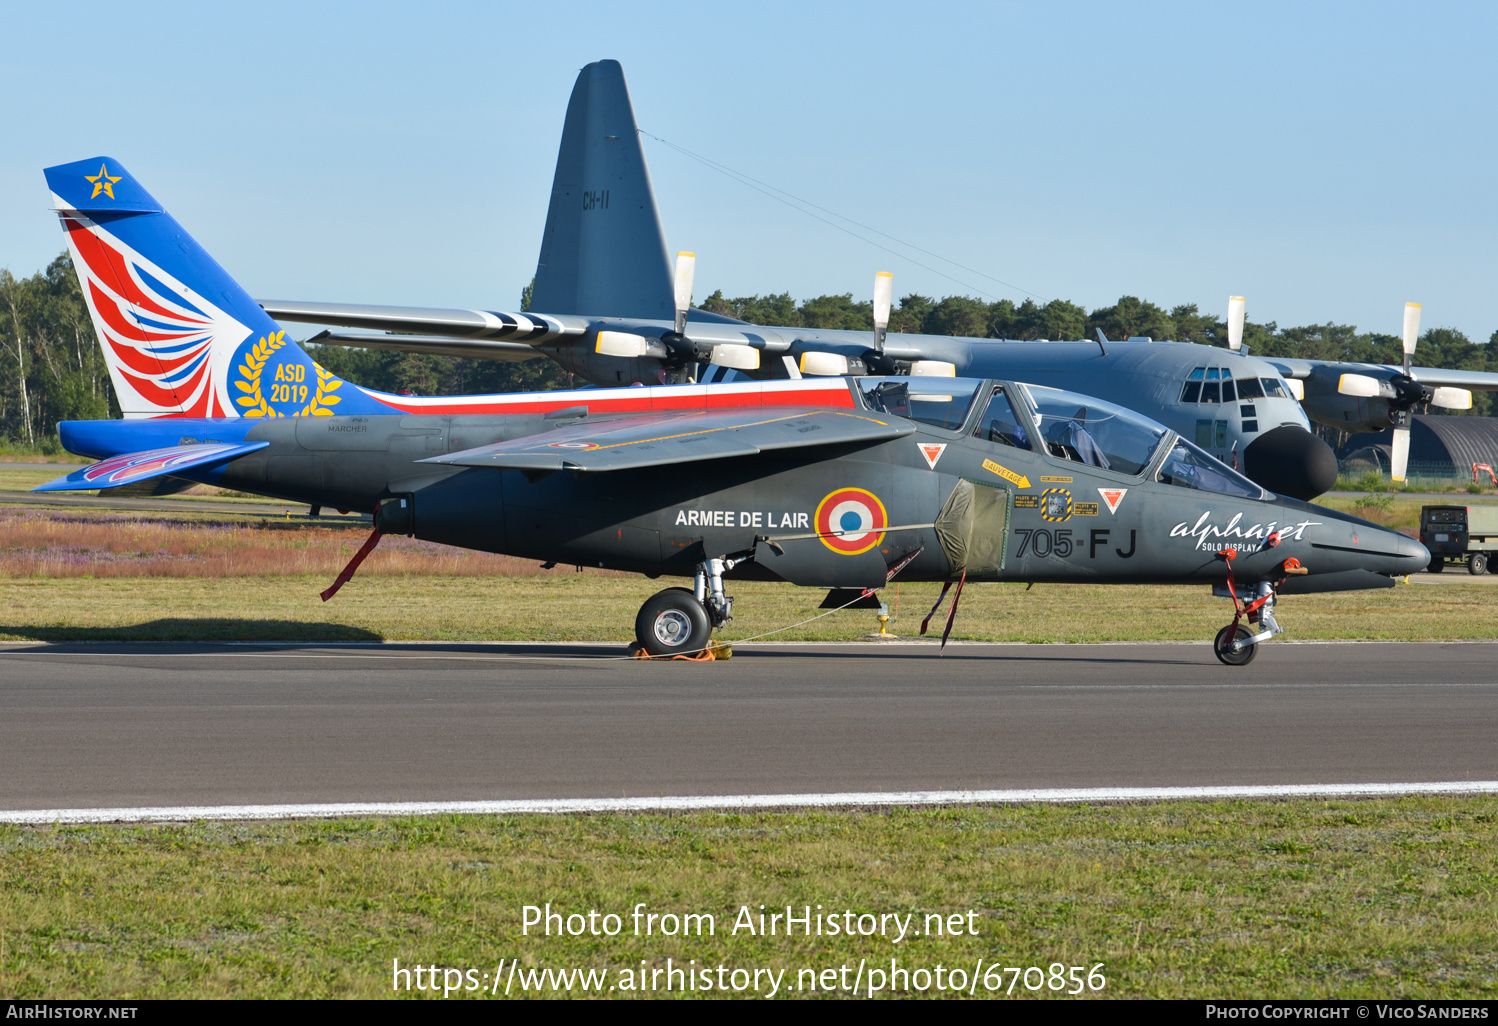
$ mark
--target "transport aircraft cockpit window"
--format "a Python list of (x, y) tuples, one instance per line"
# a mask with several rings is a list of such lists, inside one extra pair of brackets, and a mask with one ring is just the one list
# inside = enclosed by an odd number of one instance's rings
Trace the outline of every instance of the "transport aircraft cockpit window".
[(858, 382), (865, 404), (871, 411), (888, 413), (940, 428), (955, 430), (962, 428), (981, 384), (980, 380), (963, 378), (910, 376), (912, 377), (860, 378)]
[(1205, 367), (1198, 367), (1192, 370), (1184, 387), (1180, 402), (1185, 403), (1197, 403), (1200, 399), (1201, 385), (1205, 372)]
[(1274, 398), (1290, 398), (1290, 394), (1281, 379), (1275, 378), (1263, 378), (1259, 380), (1263, 383), (1266, 396)]
[(1163, 427), (1137, 414), (1094, 398), (1047, 387), (1027, 385), (1025, 389), (1045, 447), (1054, 456), (1129, 475), (1139, 475), (1150, 462), (1165, 433)]
[(1172, 450), (1163, 463), (1157, 478), (1165, 484), (1260, 500), (1264, 494), (1259, 486), (1184, 439), (1177, 438)]
[(1216, 404), (1221, 402), (1221, 390), (1218, 368), (1208, 368), (1206, 373), (1207, 377), (1202, 389), (1201, 402)]
[(1264, 397), (1265, 393), (1263, 385), (1258, 378), (1243, 378), (1236, 381), (1238, 395), (1239, 399), (1244, 401)]
[(995, 388), (975, 431), (975, 436), (987, 441), (1027, 450), (1032, 448), (1028, 437), (1002, 388)]

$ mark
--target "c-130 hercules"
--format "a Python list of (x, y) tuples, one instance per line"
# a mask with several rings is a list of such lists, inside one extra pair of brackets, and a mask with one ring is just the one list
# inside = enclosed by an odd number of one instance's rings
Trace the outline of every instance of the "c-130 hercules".
[(1420, 543), (1370, 523), (1267, 492), (1175, 433), (1131, 411), (1076, 393), (1009, 380), (894, 375), (433, 398), (389, 395), (361, 388), (322, 369), (209, 257), (116, 160), (100, 156), (45, 172), (126, 420), (63, 422), (59, 432), (67, 450), (100, 460), (39, 490), (97, 490), (167, 476), (322, 506), (372, 511), (375, 528), (364, 554), (387, 532), (521, 557), (692, 579), (693, 589), (666, 588), (644, 604), (634, 625), (642, 651), (656, 656), (700, 652), (733, 611), (726, 588), (735, 577), (872, 593), (890, 580), (955, 582), (982, 581), (1209, 583), (1232, 594), (1236, 616), (1215, 640), (1219, 659), (1242, 665), (1279, 629), (1272, 611), (1278, 593), (1385, 587), (1430, 561)]
[(1253, 357), (1240, 345), (1245, 307), (1240, 296), (1229, 299), (1228, 348), (1145, 339), (1036, 342), (885, 333), (891, 297), (889, 276), (876, 276), (874, 332), (751, 325), (695, 309), (673, 318), (673, 308), (685, 310), (695, 257), (682, 253), (675, 282), (623, 72), (618, 62), (605, 60), (582, 68), (568, 106), (529, 314), (269, 300), (262, 305), (276, 319), (407, 333), (395, 335), (326, 332), (318, 342), (502, 360), (548, 356), (585, 380), (604, 386), (693, 380), (699, 364), (717, 365), (704, 376), (768, 379), (813, 375), (919, 373), (918, 362), (950, 364), (954, 372), (975, 377), (1006, 377), (1093, 394), (1163, 423), (1274, 492), (1310, 500), (1330, 488), (1338, 472), (1332, 449), (1311, 433), (1308, 417), (1347, 431), (1394, 429), (1394, 478), (1404, 478), (1411, 411), (1421, 404), (1469, 408), (1471, 389), (1498, 390), (1498, 374), (1412, 367), (1419, 306), (1405, 308), (1403, 367)]

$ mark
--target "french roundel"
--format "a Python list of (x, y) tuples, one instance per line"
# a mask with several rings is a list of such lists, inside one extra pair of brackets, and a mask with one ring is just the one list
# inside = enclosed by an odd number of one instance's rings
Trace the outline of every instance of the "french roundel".
[(884, 529), (888, 527), (887, 513), (881, 501), (869, 491), (855, 488), (842, 488), (826, 496), (817, 507), (815, 518), (816, 529), (825, 545), (839, 554), (856, 555), (876, 547), (884, 538)]

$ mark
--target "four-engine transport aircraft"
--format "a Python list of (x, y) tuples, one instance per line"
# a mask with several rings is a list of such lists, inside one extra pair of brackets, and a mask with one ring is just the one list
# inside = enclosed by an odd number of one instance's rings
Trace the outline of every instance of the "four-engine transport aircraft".
[(506, 360), (547, 355), (584, 379), (602, 385), (691, 380), (697, 363), (714, 363), (752, 378), (784, 378), (807, 374), (910, 373), (916, 361), (949, 363), (956, 373), (977, 377), (1007, 377), (1090, 393), (1158, 420), (1275, 493), (1310, 499), (1328, 490), (1337, 474), (1332, 450), (1309, 431), (1309, 418), (1349, 431), (1395, 429), (1394, 477), (1404, 478), (1410, 413), (1420, 404), (1470, 407), (1470, 389), (1498, 390), (1498, 374), (1412, 367), (1417, 315), (1406, 309), (1403, 367), (1256, 358), (1241, 347), (1244, 305), (1237, 297), (1229, 301), (1229, 348), (1135, 338), (1122, 341), (1017, 341), (885, 333), (891, 296), (888, 276), (876, 277), (874, 332), (755, 326), (687, 307), (693, 258), (679, 262), (675, 283), (624, 74), (616, 61), (599, 61), (582, 69), (569, 102), (536, 276), (530, 314), (268, 300), (262, 306), (277, 319), (402, 333), (398, 335), (325, 333), (318, 342)]
[(873, 593), (889, 580), (958, 582), (981, 581), (1210, 583), (1234, 599), (1235, 618), (1215, 639), (1219, 659), (1242, 665), (1279, 629), (1271, 613), (1277, 593), (1383, 587), (1429, 563), (1420, 543), (1365, 521), (1269, 493), (1160, 424), (1105, 401), (1040, 385), (952, 376), (870, 376), (435, 398), (381, 394), (342, 380), (315, 363), (114, 159), (98, 157), (45, 171), (126, 420), (64, 422), (59, 433), (68, 451), (100, 460), (41, 490), (96, 490), (168, 476), (323, 506), (373, 512), (375, 529), (361, 556), (386, 532), (539, 560), (693, 579), (694, 589), (667, 588), (644, 603), (635, 622), (638, 644), (653, 656), (701, 651), (733, 611), (724, 576)]

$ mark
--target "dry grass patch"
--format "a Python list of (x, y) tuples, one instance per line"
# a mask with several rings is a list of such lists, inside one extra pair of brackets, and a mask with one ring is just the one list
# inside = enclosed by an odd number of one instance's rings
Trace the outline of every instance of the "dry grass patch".
[[(135, 514), (73, 513), (25, 509), (0, 511), (0, 578), (71, 577), (249, 577), (339, 573), (367, 537), (367, 528), (325, 527), (275, 521), (192, 521), (169, 514), (157, 516)], [(401, 537), (385, 537), (360, 572), (373, 575), (524, 576), (540, 572), (537, 562), (462, 549)]]

